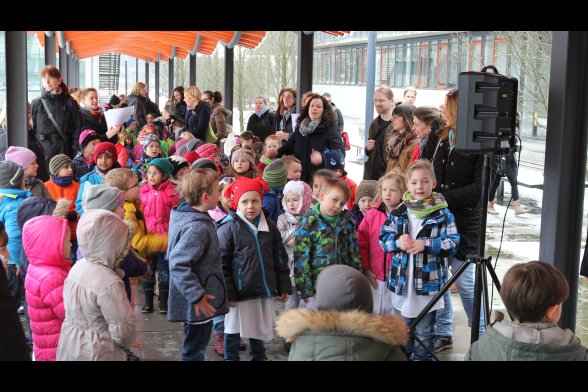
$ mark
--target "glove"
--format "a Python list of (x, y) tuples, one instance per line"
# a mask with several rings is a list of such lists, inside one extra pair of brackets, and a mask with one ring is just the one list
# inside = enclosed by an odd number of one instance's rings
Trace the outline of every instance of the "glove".
[(65, 219), (66, 219), (70, 222), (76, 222), (78, 217), (77, 218), (77, 213), (75, 210), (71, 210), (65, 215)]

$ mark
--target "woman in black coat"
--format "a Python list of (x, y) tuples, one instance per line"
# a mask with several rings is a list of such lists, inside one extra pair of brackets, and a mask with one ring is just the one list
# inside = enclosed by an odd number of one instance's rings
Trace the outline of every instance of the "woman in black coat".
[(266, 137), (275, 133), (275, 123), (276, 117), (275, 113), (269, 110), (266, 99), (260, 96), (255, 98), (255, 112), (249, 117), (247, 125), (247, 130), (251, 132), (260, 139), (261, 142), (265, 142)]
[(343, 154), (344, 150), (344, 144), (340, 133), (337, 128), (335, 116), (330, 105), (324, 98), (316, 94), (311, 96), (308, 105), (304, 106), (298, 119), (295, 131), (289, 138), (287, 142), (278, 150), (277, 155), (279, 158), (283, 155), (293, 155), (301, 161), (302, 165), (302, 175), (301, 180), (310, 184), (312, 180), (312, 176), (314, 172), (324, 167), (324, 150), (340, 150)]
[(99, 105), (98, 94), (96, 88), (87, 88), (82, 90), (80, 97), (80, 109), (82, 116), (82, 126), (80, 130), (80, 133), (87, 129), (94, 130), (100, 137), (101, 141), (108, 142), (115, 144), (118, 142), (118, 128), (113, 128), (112, 132), (108, 132), (107, 125), (103, 110)]
[(207, 142), (207, 136), (211, 113), (211, 109), (207, 102), (201, 101), (202, 94), (199, 88), (195, 86), (190, 86), (184, 90), (186, 104), (192, 106), (192, 110), (187, 111), (185, 121), (185, 129), (191, 132), (196, 138)]

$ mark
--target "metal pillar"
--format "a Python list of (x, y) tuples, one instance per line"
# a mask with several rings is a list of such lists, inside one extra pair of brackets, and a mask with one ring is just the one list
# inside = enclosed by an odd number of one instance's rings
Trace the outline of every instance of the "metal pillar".
[(196, 55), (194, 55), (190, 54), (189, 61), (189, 85), (191, 86), (195, 86), (196, 84)]
[(158, 58), (155, 63), (155, 94), (154, 101), (159, 108), (159, 92), (160, 72), (160, 67), (159, 56), (158, 54)]
[[(368, 31), (367, 54), (366, 81), (365, 115), (364, 134), (364, 145), (367, 144), (369, 137), (369, 128), (374, 116), (374, 104), (373, 95), (375, 88), (375, 71), (376, 45), (376, 31)], [(367, 155), (366, 157), (365, 156), (367, 162)]]
[(540, 241), (540, 259), (553, 264), (565, 275), (570, 287), (570, 298), (564, 303), (559, 325), (575, 331), (578, 288), (578, 282), (583, 214), (584, 185), (586, 162), (588, 118), (588, 31), (555, 31), (553, 35), (551, 61), (548, 119), (544, 171), (544, 181)]
[(169, 69), (168, 76), (168, 97), (172, 97), (173, 96), (174, 82), (174, 60), (171, 56), (168, 60), (168, 71)]
[(149, 83), (150, 85), (149, 76), (149, 72), (150, 58), (146, 58), (145, 63), (145, 83), (147, 87), (147, 91), (149, 91)]
[(298, 93), (296, 102), (297, 108), (297, 112), (301, 111), (300, 101), (303, 94), (312, 90), (312, 79), (313, 57), (313, 42), (314, 36), (313, 32), (306, 32), (298, 31), (298, 52), (297, 91)]
[[(225, 108), (229, 110), (233, 111), (233, 102), (234, 80), (234, 48), (227, 45), (225, 48), (225, 67), (224, 76), (225, 80), (224, 89), (224, 95), (223, 99)], [(233, 126), (233, 116), (229, 117), (231, 118), (227, 118), (227, 122)]]
[(126, 56), (125, 57), (125, 92), (127, 94), (129, 94), (128, 83), (128, 62)]
[(45, 65), (56, 65), (56, 39), (54, 31), (45, 31), (45, 45), (44, 49), (45, 53)]
[(66, 43), (64, 37), (64, 31), (58, 31), (59, 55), (59, 68), (63, 81), (68, 85), (67, 64), (67, 58)]
[(136, 83), (140, 82), (139, 81), (138, 73), (139, 71), (138, 58), (136, 58), (136, 71), (135, 69), (136, 77)]
[(7, 142), (8, 146), (21, 146), (26, 147), (28, 143), (27, 109), (27, 95), (28, 91), (27, 82), (27, 46), (26, 31), (5, 31), (6, 54), (5, 58), (6, 64), (6, 100), (10, 103), (7, 107)]

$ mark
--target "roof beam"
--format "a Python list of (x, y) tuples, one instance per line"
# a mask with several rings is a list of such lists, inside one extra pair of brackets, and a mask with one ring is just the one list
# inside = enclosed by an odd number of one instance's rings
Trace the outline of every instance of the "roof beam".
[(198, 52), (200, 48), (202, 41), (202, 36), (199, 34), (198, 33), (196, 40), (194, 48), (191, 52), (192, 55), (196, 55)]
[(233, 49), (237, 44), (243, 32), (241, 31), (235, 31), (235, 33), (233, 37), (230, 42), (226, 43), (223, 41), (221, 41), (221, 44), (227, 48), (229, 49)]
[(58, 31), (58, 39), (59, 47), (62, 49), (64, 49), (66, 44), (65, 41), (65, 36), (64, 31)]

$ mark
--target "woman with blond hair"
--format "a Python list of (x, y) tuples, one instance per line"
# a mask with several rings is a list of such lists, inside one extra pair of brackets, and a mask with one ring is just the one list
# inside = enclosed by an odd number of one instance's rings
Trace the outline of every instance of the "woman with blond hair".
[(192, 110), (188, 110), (186, 114), (185, 125), (185, 129), (190, 131), (196, 138), (207, 142), (207, 135), (211, 114), (211, 107), (207, 102), (202, 100), (202, 94), (199, 88), (195, 86), (189, 86), (184, 91), (184, 98), (187, 105), (192, 107)]
[(144, 82), (137, 82), (133, 87), (130, 93), (127, 98), (127, 106), (135, 106), (134, 119), (137, 123), (137, 127), (140, 129), (147, 124), (147, 94), (148, 90)]

